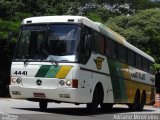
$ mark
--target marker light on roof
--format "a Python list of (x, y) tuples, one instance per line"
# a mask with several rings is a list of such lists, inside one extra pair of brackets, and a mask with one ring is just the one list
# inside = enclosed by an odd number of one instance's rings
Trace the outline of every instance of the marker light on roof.
[(74, 19), (68, 19), (68, 22), (74, 22)]
[(28, 20), (27, 23), (32, 23), (32, 21), (30, 20)]

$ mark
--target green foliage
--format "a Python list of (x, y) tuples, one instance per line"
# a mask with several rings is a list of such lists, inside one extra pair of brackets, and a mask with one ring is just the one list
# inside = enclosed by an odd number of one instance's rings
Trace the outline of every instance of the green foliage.
[(159, 35), (160, 27), (160, 20), (159, 22), (160, 16), (160, 10), (158, 9), (147, 9), (149, 10), (145, 10), (141, 11), (135, 15), (131, 16), (117, 16), (119, 17), (112, 18), (106, 23), (107, 25), (108, 26), (119, 33), (123, 36), (126, 37), (127, 41), (141, 49), (151, 55), (155, 58), (156, 62), (160, 63), (160, 58), (159, 54), (160, 50), (160, 33)]
[(160, 64), (155, 63), (153, 66), (154, 71), (157, 71), (155, 70), (160, 69)]
[(8, 33), (12, 31), (18, 32), (18, 29), (20, 25), (20, 22), (16, 21), (17, 22), (9, 21), (8, 21), (0, 19), (0, 40), (5, 39), (7, 39)]
[(15, 16), (16, 12), (18, 12), (22, 10), (23, 6), (23, 4), (18, 0), (10, 0), (12, 1), (8, 0), (0, 0), (0, 12), (1, 10), (0, 14), (0, 18), (9, 19), (11, 19), (9, 18)]
[(101, 22), (101, 23), (105, 23), (109, 18), (114, 16), (114, 14), (110, 12), (110, 11), (103, 8), (98, 8), (97, 10), (93, 10), (86, 13), (86, 16), (94, 21)]

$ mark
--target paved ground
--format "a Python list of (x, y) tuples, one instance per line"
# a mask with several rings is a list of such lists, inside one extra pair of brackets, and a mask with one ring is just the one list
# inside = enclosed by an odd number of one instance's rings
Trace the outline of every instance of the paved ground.
[(44, 112), (39, 110), (39, 108), (38, 103), (24, 100), (4, 99), (0, 99), (0, 120), (126, 120), (126, 119), (130, 120), (134, 119), (139, 120), (159, 120), (160, 118), (160, 108), (155, 108), (151, 106), (145, 106), (144, 111), (140, 112), (133, 112), (129, 111), (127, 106), (123, 105), (114, 105), (114, 108), (110, 111), (103, 111), (100, 109), (98, 109), (97, 113), (94, 115), (92, 115), (88, 114), (85, 108), (86, 106), (84, 105), (76, 106), (72, 104), (62, 103), (64, 104), (49, 103), (47, 111)]

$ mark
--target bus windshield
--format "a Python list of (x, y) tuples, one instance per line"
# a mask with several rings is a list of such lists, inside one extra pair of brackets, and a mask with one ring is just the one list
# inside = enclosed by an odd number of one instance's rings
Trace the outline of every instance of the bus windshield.
[(32, 60), (41, 60), (45, 61), (55, 59), (53, 60), (60, 61), (75, 61), (77, 52), (77, 48), (80, 37), (80, 28), (78, 25), (74, 24), (50, 24), (48, 25), (32, 25), (22, 26), (21, 30), (21, 34), (20, 37), (16, 54), (16, 60), (27, 60), (25, 59)]

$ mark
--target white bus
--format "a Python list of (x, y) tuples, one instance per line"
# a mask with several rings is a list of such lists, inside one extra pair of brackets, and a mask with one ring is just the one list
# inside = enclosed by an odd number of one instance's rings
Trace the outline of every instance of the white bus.
[(88, 111), (95, 112), (99, 104), (102, 109), (111, 109), (113, 105), (119, 103), (128, 105), (131, 110), (143, 110), (144, 104), (149, 104), (153, 98), (154, 94), (154, 76), (151, 67), (154, 62), (153, 58), (127, 42), (125, 38), (100, 23), (94, 22), (85, 17), (79, 16), (43, 16), (41, 17), (35, 17), (27, 18), (23, 20), (17, 45), (14, 58), (13, 59), (11, 67), (11, 75), (10, 94), (12, 98), (20, 99), (24, 99), (32, 101), (39, 102), (39, 107), (43, 110), (47, 108), (47, 102), (53, 102), (60, 103), (62, 102), (78, 104), (87, 104)]

